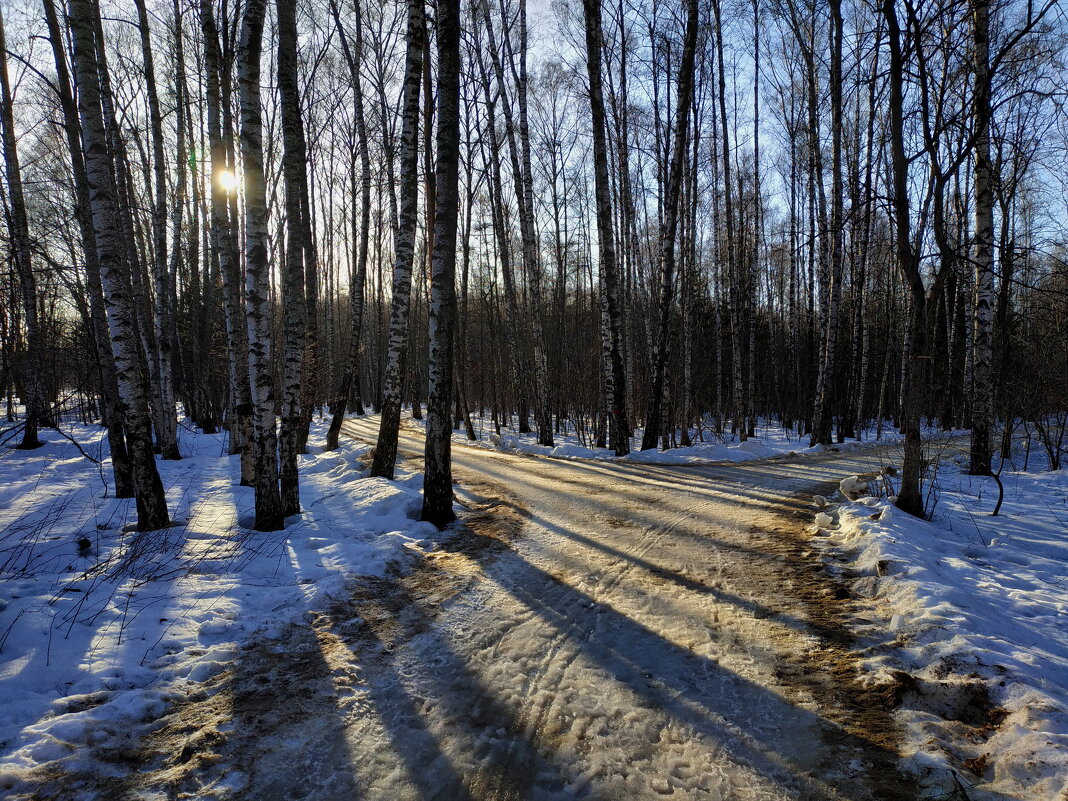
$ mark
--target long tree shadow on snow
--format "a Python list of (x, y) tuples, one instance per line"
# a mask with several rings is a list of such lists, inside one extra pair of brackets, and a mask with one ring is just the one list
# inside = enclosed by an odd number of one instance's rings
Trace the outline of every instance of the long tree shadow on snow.
[[(790, 798), (818, 800), (864, 798), (868, 787), (875, 787), (880, 801), (916, 799), (918, 790), (896, 771), (897, 754), (866, 738), (855, 736), (836, 724), (727, 669), (716, 662), (669, 641), (651, 629), (530, 563), (510, 548), (493, 547), (491, 557), (482, 560), (485, 576), (543, 619), (609, 677), (632, 691), (640, 702), (652, 705), (721, 747), (734, 760), (748, 766), (753, 772), (780, 785)], [(841, 757), (846, 753), (860, 756), (865, 767), (852, 777), (833, 773), (850, 759)], [(479, 549), (469, 541), (487, 536), (471, 530), (445, 546), (464, 550)]]
[[(563, 641), (612, 680), (633, 693), (635, 706), (652, 706), (691, 729), (693, 736), (710, 741), (718, 759), (745, 765), (749, 772), (775, 784), (774, 795), (809, 801), (874, 798), (895, 801), (918, 798), (918, 788), (897, 771), (898, 754), (885, 744), (893, 739), (872, 728), (853, 732), (813, 711), (795, 705), (777, 693), (671, 641), (650, 628), (526, 561), (483, 527), (473, 527), (452, 538), (442, 550), (476, 554), (486, 577), (551, 626)], [(531, 457), (524, 477), (535, 482), (588, 484), (566, 481), (568, 471), (603, 473), (607, 486), (597, 493), (599, 502), (612, 493), (610, 481), (621, 474), (651, 488), (686, 489), (711, 501), (761, 505), (784, 516), (800, 517), (812, 512), (800, 498), (784, 499), (782, 490), (742, 484), (748, 465), (657, 466), (545, 461)], [(829, 485), (842, 475), (844, 465), (781, 464), (785, 491)], [(477, 471), (508, 485), (507, 469), (497, 474), (488, 458), (477, 465)], [(535, 736), (542, 760), (553, 760), (554, 744)], [(498, 709), (501, 721), (515, 721), (525, 710)], [(892, 729), (890, 716), (880, 711), (872, 719)], [(565, 537), (570, 534), (539, 521), (552, 532)], [(845, 642), (849, 633), (833, 630)], [(819, 637), (829, 633), (810, 627)]]
[[(331, 630), (366, 668), (367, 686), (377, 720), (385, 727), (394, 753), (403, 761), (408, 781), (422, 801), (520, 800), (530, 797), (535, 780), (541, 791), (562, 792), (568, 778), (526, 737), (518, 713), (493, 695), (433, 622), (444, 597), (451, 595), (448, 577), (431, 568), (414, 577), (437, 586), (426, 591), (407, 586), (413, 577), (362, 580), (352, 600), (359, 617), (334, 625)], [(377, 797), (393, 799), (410, 797), (393, 795), (395, 789)]]
[[(658, 580), (669, 582), (687, 591), (713, 597), (719, 602), (733, 605), (757, 618), (773, 620), (801, 632), (814, 633), (822, 639), (838, 639), (843, 632), (838, 629), (800, 618), (781, 609), (776, 609), (709, 583), (698, 580), (673, 569), (614, 547), (593, 537), (553, 525), (542, 517), (519, 509), (520, 514), (539, 527), (571, 540), (579, 545), (599, 551), (615, 559), (623, 560), (641, 569)], [(728, 547), (750, 559), (776, 559), (758, 548), (746, 548), (717, 538), (694, 534), (713, 550)], [(685, 536), (686, 532), (675, 532), (676, 536), (681, 535)]]

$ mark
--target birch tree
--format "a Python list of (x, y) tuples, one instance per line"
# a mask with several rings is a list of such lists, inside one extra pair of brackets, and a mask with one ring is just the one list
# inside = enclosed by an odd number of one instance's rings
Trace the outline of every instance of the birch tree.
[(310, 249), (310, 222), (306, 216), (306, 147), (301, 116), (298, 77), (296, 6), (295, 0), (280, 0), (276, 3), (278, 49), (277, 74), (280, 97), (283, 147), (282, 163), (285, 193), (286, 242), (282, 276), (282, 296), (284, 337), (282, 406), (280, 448), (280, 489), (284, 516), (300, 513), (298, 457), (302, 420), (302, 381), (312, 381), (304, 372), (306, 329), (308, 324), (308, 308), (305, 292), (306, 286), (305, 261)]
[(380, 428), (370, 475), (392, 479), (395, 468), (402, 399), (402, 385), (408, 354), (409, 315), (416, 230), (418, 226), (418, 160), (419, 106), (425, 31), (425, 13), (423, 0), (408, 0), (408, 20), (405, 65), (402, 94), (402, 130), (400, 140), (400, 191), (398, 223), (394, 246), (393, 294), (391, 300), (388, 347), (384, 380)]
[(68, 20), (73, 50), (74, 69), (79, 89), (78, 100), (87, 180), (97, 255), (102, 271), (102, 286), (116, 366), (116, 376), (130, 459), (139, 531), (164, 528), (169, 522), (165, 493), (154, 461), (147, 391), (142, 378), (143, 355), (136, 329), (136, 314), (130, 287), (132, 265), (124, 245), (116, 193), (118, 184), (105, 125), (103, 88), (100, 71), (103, 42), (97, 38), (99, 20), (91, 0), (70, 0)]
[(38, 437), (39, 425), (49, 423), (49, 416), (41, 372), (42, 367), (41, 330), (37, 305), (38, 296), (32, 260), (28, 221), (14, 123), (13, 94), (9, 76), (6, 40), (3, 18), (0, 12), (0, 118), (7, 183), (9, 211), (7, 217), (11, 246), (11, 255), (20, 289), (27, 345), (23, 366), (23, 399), (25, 411), (20, 449), (35, 449), (43, 444)]
[(437, 7), (437, 46), (438, 50), (436, 160), (435, 173), (436, 205), (434, 221), (429, 350), (429, 382), (422, 518), (442, 528), (454, 519), (451, 460), (451, 412), (455, 355), (454, 333), (456, 312), (455, 278), (459, 194), (460, 121), (460, 0), (439, 0)]
[(278, 454), (274, 377), (272, 371), (270, 340), (270, 270), (268, 240), (268, 208), (264, 179), (260, 65), (266, 0), (248, 0), (244, 11), (238, 54), (238, 76), (240, 91), (240, 141), (245, 193), (245, 239), (246, 293), (249, 349), (248, 354), (254, 434), (253, 438), (255, 505), (254, 528), (261, 531), (277, 530), (284, 526), (284, 510), (279, 489)]
[(116, 497), (127, 498), (134, 496), (133, 480), (123, 424), (115, 366), (107, 320), (101, 278), (101, 270), (97, 254), (88, 182), (83, 151), (79, 117), (68, 67), (66, 46), (53, 0), (43, 0), (46, 24), (56, 70), (56, 84), (73, 179), (74, 213), (78, 227), (86, 277), (86, 292), (90, 315), (90, 322), (99, 378), (102, 422), (106, 429)]
[[(167, 221), (168, 217), (167, 194), (167, 165), (165, 160), (163, 126), (158, 95), (152, 46), (145, 0), (134, 0), (137, 11), (151, 133), (153, 175), (154, 179), (151, 214), (152, 244), (153, 323), (155, 352), (145, 355), (155, 362), (155, 391), (158, 395), (158, 415), (154, 422), (158, 447), (164, 459), (181, 459), (178, 445), (171, 329), (174, 323), (170, 300), (168, 265)], [(180, 219), (181, 209), (177, 207), (173, 211)], [(177, 239), (173, 244), (176, 249), (180, 247)]]
[[(358, 217), (353, 213), (352, 239), (351, 247), (355, 248), (355, 258), (349, 287), (350, 321), (341, 381), (330, 411), (332, 415), (325, 446), (326, 451), (338, 448), (338, 438), (349, 397), (354, 387), (359, 397), (361, 331), (363, 325), (370, 231), (371, 205), (371, 173), (367, 126), (364, 117), (364, 98), (361, 68), (363, 53), (363, 22), (359, 3), (354, 4), (355, 30), (351, 49), (340, 19), (336, 0), (331, 0), (331, 8), (344, 56), (348, 66), (353, 90), (353, 114), (357, 137), (357, 148), (360, 167), (359, 178), (360, 209)], [(353, 166), (353, 193), (357, 190), (355, 170)]]
[(250, 487), (254, 483), (255, 475), (252, 441), (252, 407), (249, 374), (249, 335), (236, 230), (236, 215), (231, 212), (232, 193), (237, 189), (236, 165), (232, 157), (233, 125), (231, 109), (232, 93), (229, 69), (223, 70), (219, 32), (211, 0), (200, 0), (200, 17), (204, 46), (206, 129), (210, 151), (210, 219), (209, 238), (213, 258), (217, 260), (222, 287), (224, 322), (227, 343), (228, 417), (231, 453), (240, 453), (241, 483)]
[(970, 472), (974, 475), (991, 475), (991, 429), (994, 414), (993, 361), (994, 263), (994, 182), (990, 135), (991, 121), (990, 30), (990, 5), (988, 0), (972, 0), (971, 7), (973, 46), (973, 93), (975, 225), (974, 258), (974, 323), (972, 368)]
[(609, 365), (610, 427), (610, 442), (617, 456), (623, 456), (629, 453), (630, 432), (626, 405), (626, 373), (622, 343), (622, 313), (609, 175), (605, 115), (601, 69), (601, 54), (603, 47), (603, 34), (599, 0), (583, 0), (585, 25), (587, 68), (592, 129), (599, 254), (599, 269), (602, 277), (603, 291), (602, 303), (607, 317), (608, 339), (608, 353), (604, 355)]

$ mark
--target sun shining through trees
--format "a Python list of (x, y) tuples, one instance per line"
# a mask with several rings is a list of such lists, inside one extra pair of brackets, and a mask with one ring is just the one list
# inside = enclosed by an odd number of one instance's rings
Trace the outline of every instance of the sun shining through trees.
[[(1063, 25), (1054, 2), (973, 0), (876, 9), (853, 0), (831, 2), (632, 0), (620, 3), (460, 2), (461, 43), (453, 47), (452, 15), (425, 14), (424, 0), (335, 0), (301, 9), (255, 0), (235, 14), (220, 0), (136, 0), (133, 13), (114, 0), (61, 10), (55, 0), (15, 0), (9, 49), (27, 63), (5, 141), (12, 270), (0, 282), (5, 304), (3, 389), (26, 401), (25, 439), (69, 388), (98, 399), (120, 488), (163, 516), (151, 468), (132, 470), (141, 444), (118, 441), (127, 415), (150, 417), (164, 457), (176, 458), (174, 404), (201, 429), (227, 428), (249, 485), (277, 459), (283, 472), (258, 484), (285, 483), (286, 509), (300, 508), (293, 456), (306, 450), (313, 410), (328, 409), (333, 421), (325, 446), (334, 449), (345, 414), (371, 407), (385, 416), (373, 472), (389, 477), (400, 407), (438, 406), (475, 438), (474, 420), (488, 410), (493, 426), (534, 432), (547, 449), (572, 427), (583, 445), (627, 451), (689, 446), (708, 431), (746, 441), (769, 418), (823, 446), (892, 425), (909, 433), (898, 506), (914, 513), (923, 509), (919, 419), (972, 427), (971, 472), (992, 474), (996, 420), (1024, 421), (1058, 450), (1065, 406), (1065, 200), (1054, 176), (1066, 174)], [(41, 332), (68, 330), (56, 358), (46, 358)], [(448, 477), (440, 432), (446, 418), (433, 413), (439, 476)], [(102, 375), (79, 373), (78, 349), (95, 354)], [(38, 21), (54, 47), (33, 48)], [(52, 271), (74, 255), (79, 276)], [(111, 338), (128, 321), (138, 336)], [(38, 310), (35, 297), (66, 300)], [(437, 521), (450, 517), (443, 491)], [(120, 262), (131, 277), (106, 274)]]
[(221, 170), (216, 178), (219, 187), (226, 193), (232, 193), (238, 188), (238, 179), (234, 172), (227, 169)]
[[(535, 714), (522, 742), (497, 734), (494, 748), (552, 749), (553, 701), (581, 661), (556, 661), (556, 646), (597, 640), (601, 619), (646, 651), (666, 650), (680, 672), (645, 698), (663, 706), (692, 692), (690, 647), (733, 649), (737, 623), (706, 619), (703, 599), (721, 600), (714, 568), (734, 548), (736, 589), (756, 574), (740, 553), (768, 557), (749, 529), (720, 537), (739, 508), (799, 540), (838, 531), (871, 474), (875, 506), (852, 509), (868, 532), (951, 520), (965, 483), (994, 521), (1039, 503), (1063, 526), (1060, 498), (1017, 492), (1020, 473), (1062, 474), (1068, 442), (1068, 16), (1056, 0), (0, 0), (0, 613), (0, 705), (6, 704), (8, 642), (53, 659), (34, 637), (54, 630), (55, 611), (110, 580), (125, 581), (138, 558), (171, 562), (186, 538), (217, 554), (216, 539), (298, 549), (303, 565), (273, 604), (295, 587), (344, 606), (347, 583), (440, 558), (447, 544), (467, 547), (474, 517), (530, 505), (507, 548), (544, 561), (504, 589), (522, 594), (564, 575), (554, 614), (582, 636), (555, 640), (546, 628), (538, 661), (517, 646), (517, 669), (499, 682), (541, 677), (521, 691), (492, 732)], [(589, 769), (590, 795), (641, 800), (656, 762), (677, 766), (666, 790), (703, 780), (661, 708), (637, 731), (594, 695), (589, 719), (571, 745), (577, 760), (606, 718), (631, 749)], [(72, 677), (44, 671), (22, 716), (0, 721), (0, 793), (6, 792), (5, 748), (34, 730), (60, 686), (64, 697), (91, 697), (105, 677), (101, 660), (68, 664)], [(240, 617), (219, 602), (172, 641), (146, 616), (128, 642), (157, 643), (138, 676), (160, 678), (152, 659), (210, 649)], [(663, 683), (666, 666), (605, 647), (583, 670)], [(819, 484), (868, 446), (882, 462), (839, 488), (843, 506)], [(819, 547), (807, 541), (788, 570), (820, 572), (818, 595), (837, 599)], [(784, 484), (794, 511), (820, 497), (817, 535), (782, 521)], [(177, 621), (192, 585), (187, 575), (158, 591)], [(865, 566), (867, 599), (909, 570)], [(1010, 551), (984, 541), (967, 567), (979, 575)], [(1003, 749), (990, 746), (949, 763), (979, 774)], [(567, 553), (553, 539), (590, 550), (583, 572), (557, 570)], [(802, 642), (823, 635), (799, 604), (789, 605)], [(773, 654), (786, 640), (769, 612), (757, 628)], [(730, 473), (732, 498), (702, 499), (698, 491)], [(653, 755), (639, 776), (626, 765), (649, 737)], [(655, 638), (611, 612), (631, 604)], [(250, 610), (267, 595), (234, 577)], [(45, 754), (96, 745), (79, 733)], [(492, 513), (466, 483), (490, 486)], [(587, 493), (587, 508), (567, 507), (568, 493)], [(775, 656), (755, 698), (774, 685)], [(457, 786), (474, 782), (453, 756)], [(715, 591), (698, 592), (690, 569)], [(261, 636), (259, 617), (242, 636)]]

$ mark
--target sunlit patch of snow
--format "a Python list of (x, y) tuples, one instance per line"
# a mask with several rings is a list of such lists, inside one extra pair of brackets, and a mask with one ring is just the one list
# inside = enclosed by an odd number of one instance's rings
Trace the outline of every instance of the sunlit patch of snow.
[[(237, 647), (254, 636), (273, 636), (344, 589), (356, 575), (382, 575), (390, 565), (410, 559), (406, 547), (416, 542), (431, 548), (439, 533), (419, 521), (421, 475), (398, 471), (397, 482), (365, 478), (358, 458), (369, 448), (346, 438), (332, 454), (313, 446), (300, 464), (303, 513), (289, 519), (285, 531), (261, 533), (240, 526), (252, 513), (252, 489), (238, 486), (239, 457), (227, 455), (225, 437), (180, 428), (181, 461), (158, 461), (174, 526), (161, 532), (136, 533), (133, 500), (114, 500), (106, 442), (100, 428), (70, 424), (66, 429), (100, 465), (93, 465), (66, 439), (50, 429), (40, 433), (46, 446), (34, 451), (0, 452), (0, 670), (0, 788), (12, 788), (34, 769), (60, 759), (67, 770), (86, 768), (87, 748), (119, 741), (232, 664)], [(323, 439), (325, 423), (313, 426), (312, 442)]]
[[(808, 435), (800, 436), (773, 420), (764, 420), (756, 427), (754, 436), (743, 441), (728, 429), (718, 434), (708, 419), (700, 428), (690, 428), (691, 446), (637, 450), (643, 432), (640, 428), (635, 431), (631, 443), (631, 451), (623, 460), (646, 464), (700, 464), (712, 462), (738, 462), (787, 456), (818, 454), (828, 449), (821, 445), (810, 446)], [(514, 421), (502, 426), (499, 436), (491, 417), (472, 417), (476, 440), (469, 440), (462, 428), (454, 431), (453, 438), (456, 443), (506, 452), (521, 453), (564, 459), (617, 459), (613, 450), (595, 446), (591, 432), (578, 430), (569, 420), (563, 423), (561, 431), (554, 432), (554, 447), (538, 445), (536, 432), (519, 433), (514, 426)], [(835, 450), (843, 451), (875, 443), (892, 444), (900, 441), (900, 435), (887, 425), (880, 432), (875, 425), (860, 433), (860, 439), (848, 439), (833, 446)], [(427, 421), (406, 418), (406, 423), (420, 428), (425, 427)]]

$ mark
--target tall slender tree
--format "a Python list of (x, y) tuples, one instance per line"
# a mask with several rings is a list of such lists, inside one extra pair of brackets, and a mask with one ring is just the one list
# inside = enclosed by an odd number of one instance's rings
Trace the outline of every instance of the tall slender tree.
[(161, 529), (169, 524), (165, 494), (154, 459), (147, 392), (142, 377), (145, 357), (140, 348), (131, 283), (134, 267), (129, 260), (131, 254), (124, 244), (120, 206), (116, 201), (118, 182), (105, 122), (104, 82), (101, 75), (103, 42), (96, 37), (100, 18), (91, 0), (70, 0), (68, 19), (73, 50), (86, 173), (96, 246), (96, 254), (102, 269), (102, 285), (116, 366), (116, 375), (130, 458), (139, 530)]
[(887, 39), (889, 51), (888, 78), (889, 85), (890, 117), (888, 133), (892, 174), (891, 201), (894, 214), (896, 261), (908, 289), (909, 303), (908, 337), (909, 361), (905, 366), (902, 379), (904, 455), (897, 507), (920, 518), (924, 515), (924, 502), (922, 490), (922, 467), (923, 449), (920, 425), (923, 400), (922, 374), (927, 348), (927, 297), (919, 260), (911, 235), (911, 206), (908, 187), (909, 163), (905, 148), (904, 93), (906, 78), (906, 63), (901, 30), (894, 0), (883, 0), (882, 11), (887, 23)]
[(843, 136), (843, 97), (842, 44), (844, 24), (840, 0), (830, 0), (828, 7), (830, 14), (830, 70), (829, 83), (831, 106), (832, 149), (831, 210), (828, 225), (820, 235), (827, 242), (823, 246), (830, 254), (830, 270), (826, 274), (827, 284), (819, 287), (826, 304), (825, 324), (821, 333), (819, 367), (813, 415), (811, 443), (829, 445), (832, 441), (832, 427), (834, 372), (836, 362), (843, 277), (843, 191), (842, 168)]
[(623, 456), (629, 453), (630, 432), (626, 404), (626, 375), (622, 338), (622, 308), (611, 200), (604, 100), (602, 84), (602, 67), (603, 33), (599, 0), (583, 0), (585, 28), (588, 81), (592, 128), (597, 223), (598, 227), (599, 268), (602, 278), (603, 304), (608, 330), (608, 352), (605, 357), (609, 365), (610, 425), (610, 442), (617, 456)]
[(232, 128), (230, 70), (223, 70), (223, 57), (219, 30), (211, 0), (200, 0), (200, 16), (204, 45), (206, 125), (211, 167), (209, 240), (211, 245), (211, 255), (217, 262), (222, 285), (224, 324), (226, 335), (228, 360), (227, 383), (228, 405), (227, 416), (229, 427), (231, 452), (240, 454), (242, 484), (250, 486), (254, 483), (254, 454), (252, 444), (252, 406), (249, 373), (249, 335), (236, 230), (236, 215), (231, 210), (237, 187), (236, 163), (228, 163), (228, 142), (233, 141), (227, 130)]
[(284, 526), (284, 510), (279, 489), (278, 453), (275, 390), (270, 347), (270, 273), (268, 235), (268, 211), (263, 162), (263, 145), (260, 67), (266, 0), (247, 0), (242, 21), (238, 60), (240, 96), (240, 141), (245, 193), (245, 240), (246, 290), (249, 349), (248, 353), (254, 432), (253, 442), (254, 458), (255, 518), (253, 528), (262, 531), (278, 530)]
[[(154, 423), (157, 445), (164, 459), (180, 459), (181, 455), (178, 447), (172, 345), (173, 312), (170, 302), (167, 232), (168, 207), (167, 200), (167, 164), (165, 159), (163, 125), (158, 94), (152, 44), (145, 0), (134, 0), (137, 10), (151, 132), (153, 177), (151, 220), (152, 242), (152, 263), (151, 267), (153, 312), (152, 316), (154, 351), (145, 355), (153, 361), (155, 380), (153, 390), (156, 394), (158, 413)], [(180, 221), (181, 209), (177, 207), (173, 211)], [(177, 166), (184, 176), (184, 163)], [(174, 246), (177, 250), (181, 245), (175, 240)]]
[[(543, 320), (542, 271), (534, 208), (527, 97), (528, 86), (527, 65), (527, 29), (525, 0), (520, 0), (518, 14), (519, 52), (517, 57), (507, 31), (503, 29), (499, 49), (495, 38), (493, 21), (486, 0), (482, 0), (483, 15), (489, 40), (489, 53), (497, 82), (497, 89), (505, 122), (505, 138), (508, 148), (520, 229), (521, 251), (529, 289), (530, 321), (534, 350), (533, 378), (539, 445), (553, 446), (552, 416)], [(518, 120), (512, 106), (505, 70), (506, 61), (515, 85), (515, 93), (518, 99)], [(502, 20), (507, 20), (509, 16), (502, 0), (501, 5)]]
[(99, 376), (102, 420), (106, 430), (116, 498), (134, 497), (133, 480), (123, 424), (115, 366), (107, 320), (94, 232), (88, 181), (86, 173), (78, 112), (68, 67), (66, 46), (54, 0), (43, 0), (46, 23), (56, 71), (56, 86), (64, 122), (64, 128), (72, 169), (75, 217), (77, 221), (86, 276), (86, 286), (93, 342)]
[(285, 192), (286, 243), (282, 277), (282, 294), (284, 338), (282, 407), (280, 445), (280, 488), (283, 513), (287, 516), (300, 513), (298, 458), (301, 438), (303, 382), (312, 380), (304, 371), (306, 335), (309, 311), (306, 299), (305, 261), (310, 249), (310, 221), (306, 216), (307, 209), (303, 199), (307, 194), (306, 149), (299, 95), (296, 10), (295, 0), (280, 0), (276, 3), (278, 48), (277, 73), (280, 98), (283, 151), (282, 162)]
[(0, 121), (7, 182), (9, 210), (7, 214), (11, 245), (11, 254), (20, 288), (26, 335), (26, 353), (23, 362), (23, 398), (25, 409), (20, 449), (34, 449), (42, 445), (37, 434), (40, 423), (48, 424), (49, 418), (41, 369), (42, 359), (42, 341), (38, 307), (37, 285), (32, 262), (29, 229), (14, 122), (13, 94), (9, 76), (6, 40), (3, 18), (0, 12)]
[(974, 324), (972, 374), (970, 472), (974, 475), (990, 475), (992, 462), (991, 429), (994, 414), (993, 359), (994, 268), (994, 173), (991, 155), (991, 113), (990, 36), (990, 4), (988, 0), (972, 0), (971, 7), (973, 46), (973, 84), (975, 227), (974, 260)]
[(436, 206), (434, 220), (434, 246), (432, 266), (429, 350), (429, 383), (422, 519), (442, 528), (455, 518), (452, 508), (451, 415), (455, 354), (454, 330), (456, 313), (455, 274), (459, 195), (460, 121), (460, 0), (439, 0), (437, 7), (437, 43), (438, 47), (436, 161)]
[[(357, 148), (360, 168), (359, 177), (360, 208), (358, 218), (353, 214), (352, 246), (355, 250), (355, 258), (349, 287), (350, 323), (341, 380), (330, 411), (332, 415), (325, 446), (326, 450), (335, 450), (349, 397), (354, 390), (359, 401), (361, 331), (363, 326), (370, 232), (371, 206), (371, 170), (367, 128), (364, 116), (364, 98), (361, 66), (363, 54), (363, 22), (359, 2), (354, 5), (355, 30), (351, 50), (341, 21), (336, 0), (331, 0), (331, 9), (352, 82), (354, 122), (357, 136)], [(356, 192), (355, 166), (353, 166), (353, 191)]]
[(657, 314), (658, 324), (645, 426), (641, 450), (656, 448), (658, 438), (662, 432), (665, 377), (668, 363), (669, 333), (675, 276), (676, 248), (680, 201), (689, 127), (689, 114), (693, 102), (696, 42), (698, 25), (698, 0), (687, 0), (686, 7), (687, 12), (683, 46), (678, 74), (675, 133), (662, 204), (664, 211), (659, 233), (659, 252), (660, 282)]
[(394, 245), (393, 295), (391, 300), (388, 349), (384, 380), (380, 427), (371, 474), (392, 479), (395, 469), (402, 400), (402, 385), (408, 354), (409, 317), (415, 240), (418, 223), (418, 163), (419, 105), (425, 33), (425, 17), (424, 0), (408, 0), (408, 20), (405, 68), (402, 92), (402, 129), (400, 145), (400, 190), (398, 227)]

